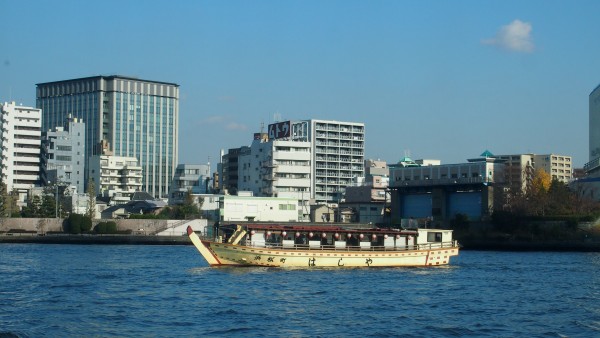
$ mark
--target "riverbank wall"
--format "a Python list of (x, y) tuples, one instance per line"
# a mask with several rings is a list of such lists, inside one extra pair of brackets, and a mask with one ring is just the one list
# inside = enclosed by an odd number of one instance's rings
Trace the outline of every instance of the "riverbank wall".
[[(134, 235), (156, 235), (177, 236), (186, 234), (185, 227), (190, 224), (196, 231), (202, 231), (207, 224), (207, 220), (203, 219), (191, 220), (174, 220), (152, 219), (116, 219), (112, 220), (98, 219), (92, 220), (92, 230), (99, 222), (114, 221), (117, 225), (118, 232), (129, 232)], [(0, 234), (30, 233), (42, 236), (49, 234), (63, 233), (64, 229), (65, 219), (57, 218), (0, 218)]]

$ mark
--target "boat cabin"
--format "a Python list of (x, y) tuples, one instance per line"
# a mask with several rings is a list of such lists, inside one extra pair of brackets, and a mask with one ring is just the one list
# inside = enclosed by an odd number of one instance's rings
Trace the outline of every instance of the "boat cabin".
[(233, 225), (224, 225), (219, 228), (217, 242), (253, 247), (264, 248), (298, 249), (333, 250), (409, 250), (451, 247), (455, 244), (452, 238), (452, 230), (432, 229), (417, 229), (413, 230), (372, 228), (368, 229), (357, 229), (335, 226), (307, 226), (263, 225), (259, 224), (249, 225)]

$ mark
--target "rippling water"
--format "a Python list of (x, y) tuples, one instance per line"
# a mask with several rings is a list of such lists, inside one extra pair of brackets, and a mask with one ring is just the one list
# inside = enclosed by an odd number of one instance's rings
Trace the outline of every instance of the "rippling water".
[(464, 251), (447, 267), (421, 268), (288, 270), (268, 268), (209, 268), (192, 246), (128, 246), (1, 244), (0, 249), (0, 335), (26, 337), (134, 336), (157, 337), (193, 336), (339, 337), (343, 336), (370, 337), (449, 337), (472, 336), (505, 337), (600, 337), (600, 253), (521, 253)]

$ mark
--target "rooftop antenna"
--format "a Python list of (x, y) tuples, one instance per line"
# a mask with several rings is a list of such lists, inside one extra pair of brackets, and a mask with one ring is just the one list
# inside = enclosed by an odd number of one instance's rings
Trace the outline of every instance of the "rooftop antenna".
[(261, 122), (260, 131), (261, 136), (263, 134), (264, 126), (264, 122), (265, 121)]
[(281, 121), (281, 114), (279, 112), (275, 112), (273, 118), (274, 118), (274, 122), (278, 122)]

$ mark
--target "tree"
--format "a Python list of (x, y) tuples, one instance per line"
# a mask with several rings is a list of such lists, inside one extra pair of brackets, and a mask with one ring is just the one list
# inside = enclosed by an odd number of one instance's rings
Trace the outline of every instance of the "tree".
[(539, 191), (547, 192), (551, 186), (552, 180), (551, 176), (547, 172), (540, 168), (535, 170), (532, 181), (532, 188), (534, 192), (541, 192)]
[(88, 205), (86, 214), (90, 219), (94, 219), (95, 217), (95, 198), (96, 200), (95, 186), (94, 182), (90, 179), (88, 179), (87, 186), (88, 201)]
[(92, 223), (91, 219), (84, 215), (76, 214), (73, 213), (69, 215), (66, 223), (68, 227), (66, 230), (72, 234), (78, 234), (82, 232), (86, 232), (90, 231), (92, 227)]
[(39, 214), (39, 217), (51, 218), (56, 216), (56, 202), (54, 196), (46, 194), (42, 196)]
[(41, 212), (41, 203), (42, 203), (39, 195), (35, 195), (35, 196), (29, 198), (26, 208), (25, 206), (22, 211), (23, 217), (31, 218), (35, 218), (40, 217)]
[(553, 179), (548, 190), (548, 210), (549, 214), (556, 215), (571, 215), (576, 214), (575, 210), (577, 209), (576, 204), (576, 197), (574, 193), (570, 191), (567, 185), (555, 179)]
[(185, 197), (184, 203), (178, 207), (178, 217), (184, 219), (188, 219), (193, 217), (197, 217), (199, 214), (199, 210), (194, 200), (194, 197), (190, 188), (188, 188)]
[(20, 217), (20, 210), (18, 204), (17, 206), (18, 196), (18, 192), (14, 191), (13, 191), (8, 194), (8, 196), (6, 201), (7, 209), (7, 215), (10, 217)]
[(529, 214), (536, 216), (542, 216), (546, 215), (546, 211), (548, 203), (548, 191), (550, 187), (551, 181), (551, 176), (541, 168), (535, 170), (532, 180), (531, 184), (527, 192), (528, 208)]
[(3, 217), (11, 217), (8, 213), (9, 206), (8, 201), (9, 203), (6, 184), (4, 182), (0, 182), (0, 216)]

